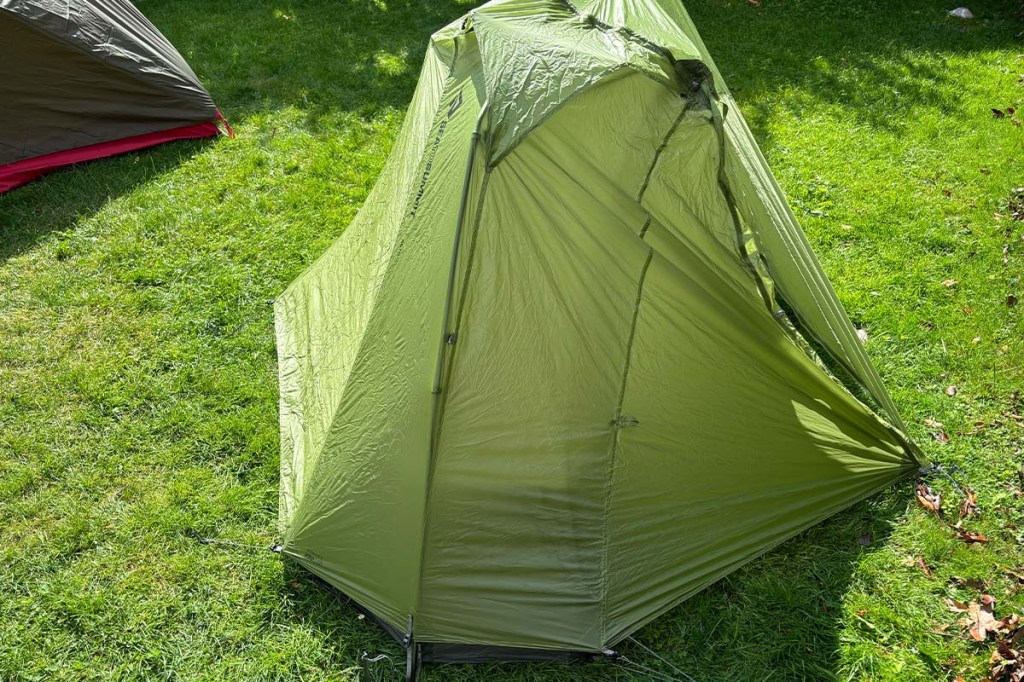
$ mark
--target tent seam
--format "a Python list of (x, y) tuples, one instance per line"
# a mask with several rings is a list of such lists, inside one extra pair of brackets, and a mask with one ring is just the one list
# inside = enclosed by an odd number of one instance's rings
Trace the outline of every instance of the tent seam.
[[(448, 385), (454, 369), (455, 361), (455, 350), (451, 358), (444, 368), (444, 376), (440, 394), (435, 396), (436, 412), (431, 425), (430, 442), (428, 446), (428, 466), (426, 480), (426, 489), (421, 537), (421, 554), (418, 583), (416, 593), (416, 616), (420, 614), (422, 607), (423, 582), (427, 547), (427, 540), (434, 476), (436, 468), (437, 450), (441, 435), (441, 427), (446, 411), (448, 392), (443, 389)], [(468, 252), (466, 258), (466, 270), (462, 279), (462, 289), (460, 293), (457, 312), (452, 330), (457, 335), (461, 329), (471, 273), (477, 246), (478, 237), (486, 195), (489, 187), (492, 169), (486, 166), (477, 198), (478, 204), (472, 227)]]
[(636, 196), (635, 202), (642, 206), (643, 198), (647, 190), (654, 171), (658, 163), (672, 136), (678, 128), (690, 107), (692, 100), (687, 99), (683, 107), (663, 137), (659, 146), (655, 151), (654, 158), (648, 169), (643, 182)]
[(646, 257), (639, 276), (629, 335), (627, 343), (618, 399), (612, 426), (613, 431), (609, 450), (604, 489), (603, 521), (601, 577), (601, 609), (600, 642), (604, 646), (607, 627), (607, 597), (608, 587), (607, 582), (609, 558), (609, 521), (616, 455), (618, 451), (618, 445), (622, 413), (638, 319), (646, 277), (655, 251), (648, 245)]

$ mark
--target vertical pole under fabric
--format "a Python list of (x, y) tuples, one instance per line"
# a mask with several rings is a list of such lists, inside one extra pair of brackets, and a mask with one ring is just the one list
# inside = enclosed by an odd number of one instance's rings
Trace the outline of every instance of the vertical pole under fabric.
[[(445, 346), (450, 344), (449, 330), (451, 307), (457, 270), (457, 263), (464, 224), (469, 192), (477, 147), (479, 143), (482, 120), (488, 109), (488, 104), (486, 101), (481, 108), (471, 138), (470, 148), (458, 212), (448, 276), (444, 310), (442, 320), (441, 335), (432, 389), (432, 393), (436, 396), (440, 394), (445, 351)], [(436, 413), (436, 398), (435, 400), (435, 415)]]
[[(472, 133), (454, 235), (448, 275), (441, 329), (434, 378), (431, 392), (433, 396), (428, 448), (428, 454), (423, 532), (424, 536), (421, 543), (420, 572), (419, 584), (422, 585), (422, 574), (426, 544), (426, 517), (428, 512), (437, 437), (439, 407), (441, 403), (442, 381), (446, 348), (455, 339), (449, 339), (449, 326), (451, 322), (451, 310), (455, 287), (459, 254), (477, 149), (480, 143), (480, 129), (489, 104), (485, 101), (480, 110)], [(407, 666), (407, 682), (417, 682), (421, 665), (422, 650), (415, 642), (412, 624), (414, 616), (410, 615), (410, 662)]]

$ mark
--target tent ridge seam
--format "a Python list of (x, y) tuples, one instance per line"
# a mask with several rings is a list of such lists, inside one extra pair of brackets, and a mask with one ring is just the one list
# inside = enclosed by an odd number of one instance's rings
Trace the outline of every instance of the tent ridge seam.
[[(619, 394), (612, 424), (612, 435), (607, 458), (602, 519), (603, 521), (600, 600), (601, 611), (600, 630), (600, 643), (604, 647), (607, 631), (607, 589), (609, 554), (609, 519), (615, 466), (623, 404), (626, 390), (637, 324), (646, 277), (654, 255), (654, 249), (648, 246), (645, 260), (639, 275), (630, 328), (625, 351), (625, 359), (621, 378)], [(644, 224), (650, 225), (650, 215)]]
[(648, 169), (643, 182), (636, 196), (636, 202), (641, 205), (654, 171), (658, 163), (672, 136), (678, 128), (692, 103), (692, 99), (686, 99), (683, 107), (663, 137), (659, 146), (656, 150), (651, 164)]

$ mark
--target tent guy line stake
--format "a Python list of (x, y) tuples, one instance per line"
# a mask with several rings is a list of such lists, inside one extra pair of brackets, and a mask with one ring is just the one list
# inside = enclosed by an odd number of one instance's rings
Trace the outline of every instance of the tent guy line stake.
[[(697, 680), (687, 673), (660, 655), (655, 651), (648, 647), (632, 636), (631, 635), (625, 638), (659, 660), (674, 671), (691, 682), (697, 682)], [(634, 663), (634, 665), (640, 665), (635, 663)]]
[(202, 536), (196, 531), (192, 529), (188, 529), (185, 534), (196, 540), (199, 544), (208, 545), (220, 545), (243, 549), (263, 551), (269, 551), (279, 554), (283, 551), (283, 544), (274, 543), (269, 546), (235, 542), (236, 541), (214, 539)]
[(650, 679), (660, 680), (662, 682), (686, 682), (686, 681), (672, 676), (636, 662), (620, 654), (617, 660), (625, 669), (635, 673), (639, 673)]

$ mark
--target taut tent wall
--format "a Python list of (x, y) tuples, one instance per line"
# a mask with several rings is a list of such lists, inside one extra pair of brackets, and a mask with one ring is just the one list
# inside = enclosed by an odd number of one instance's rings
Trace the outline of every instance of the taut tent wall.
[[(282, 457), (281, 519), (285, 553), (343, 591), (404, 639), (413, 653), (440, 660), (523, 659), (600, 653), (666, 610), (769, 548), (915, 469), (919, 453), (907, 440), (893, 406), (682, 8), (664, 0), (610, 1), (574, 6), (560, 0), (508, 0), (489, 3), (433, 36), (401, 136), (377, 185), (346, 233), (276, 301), (281, 383)], [(842, 368), (845, 386), (828, 368)]]

